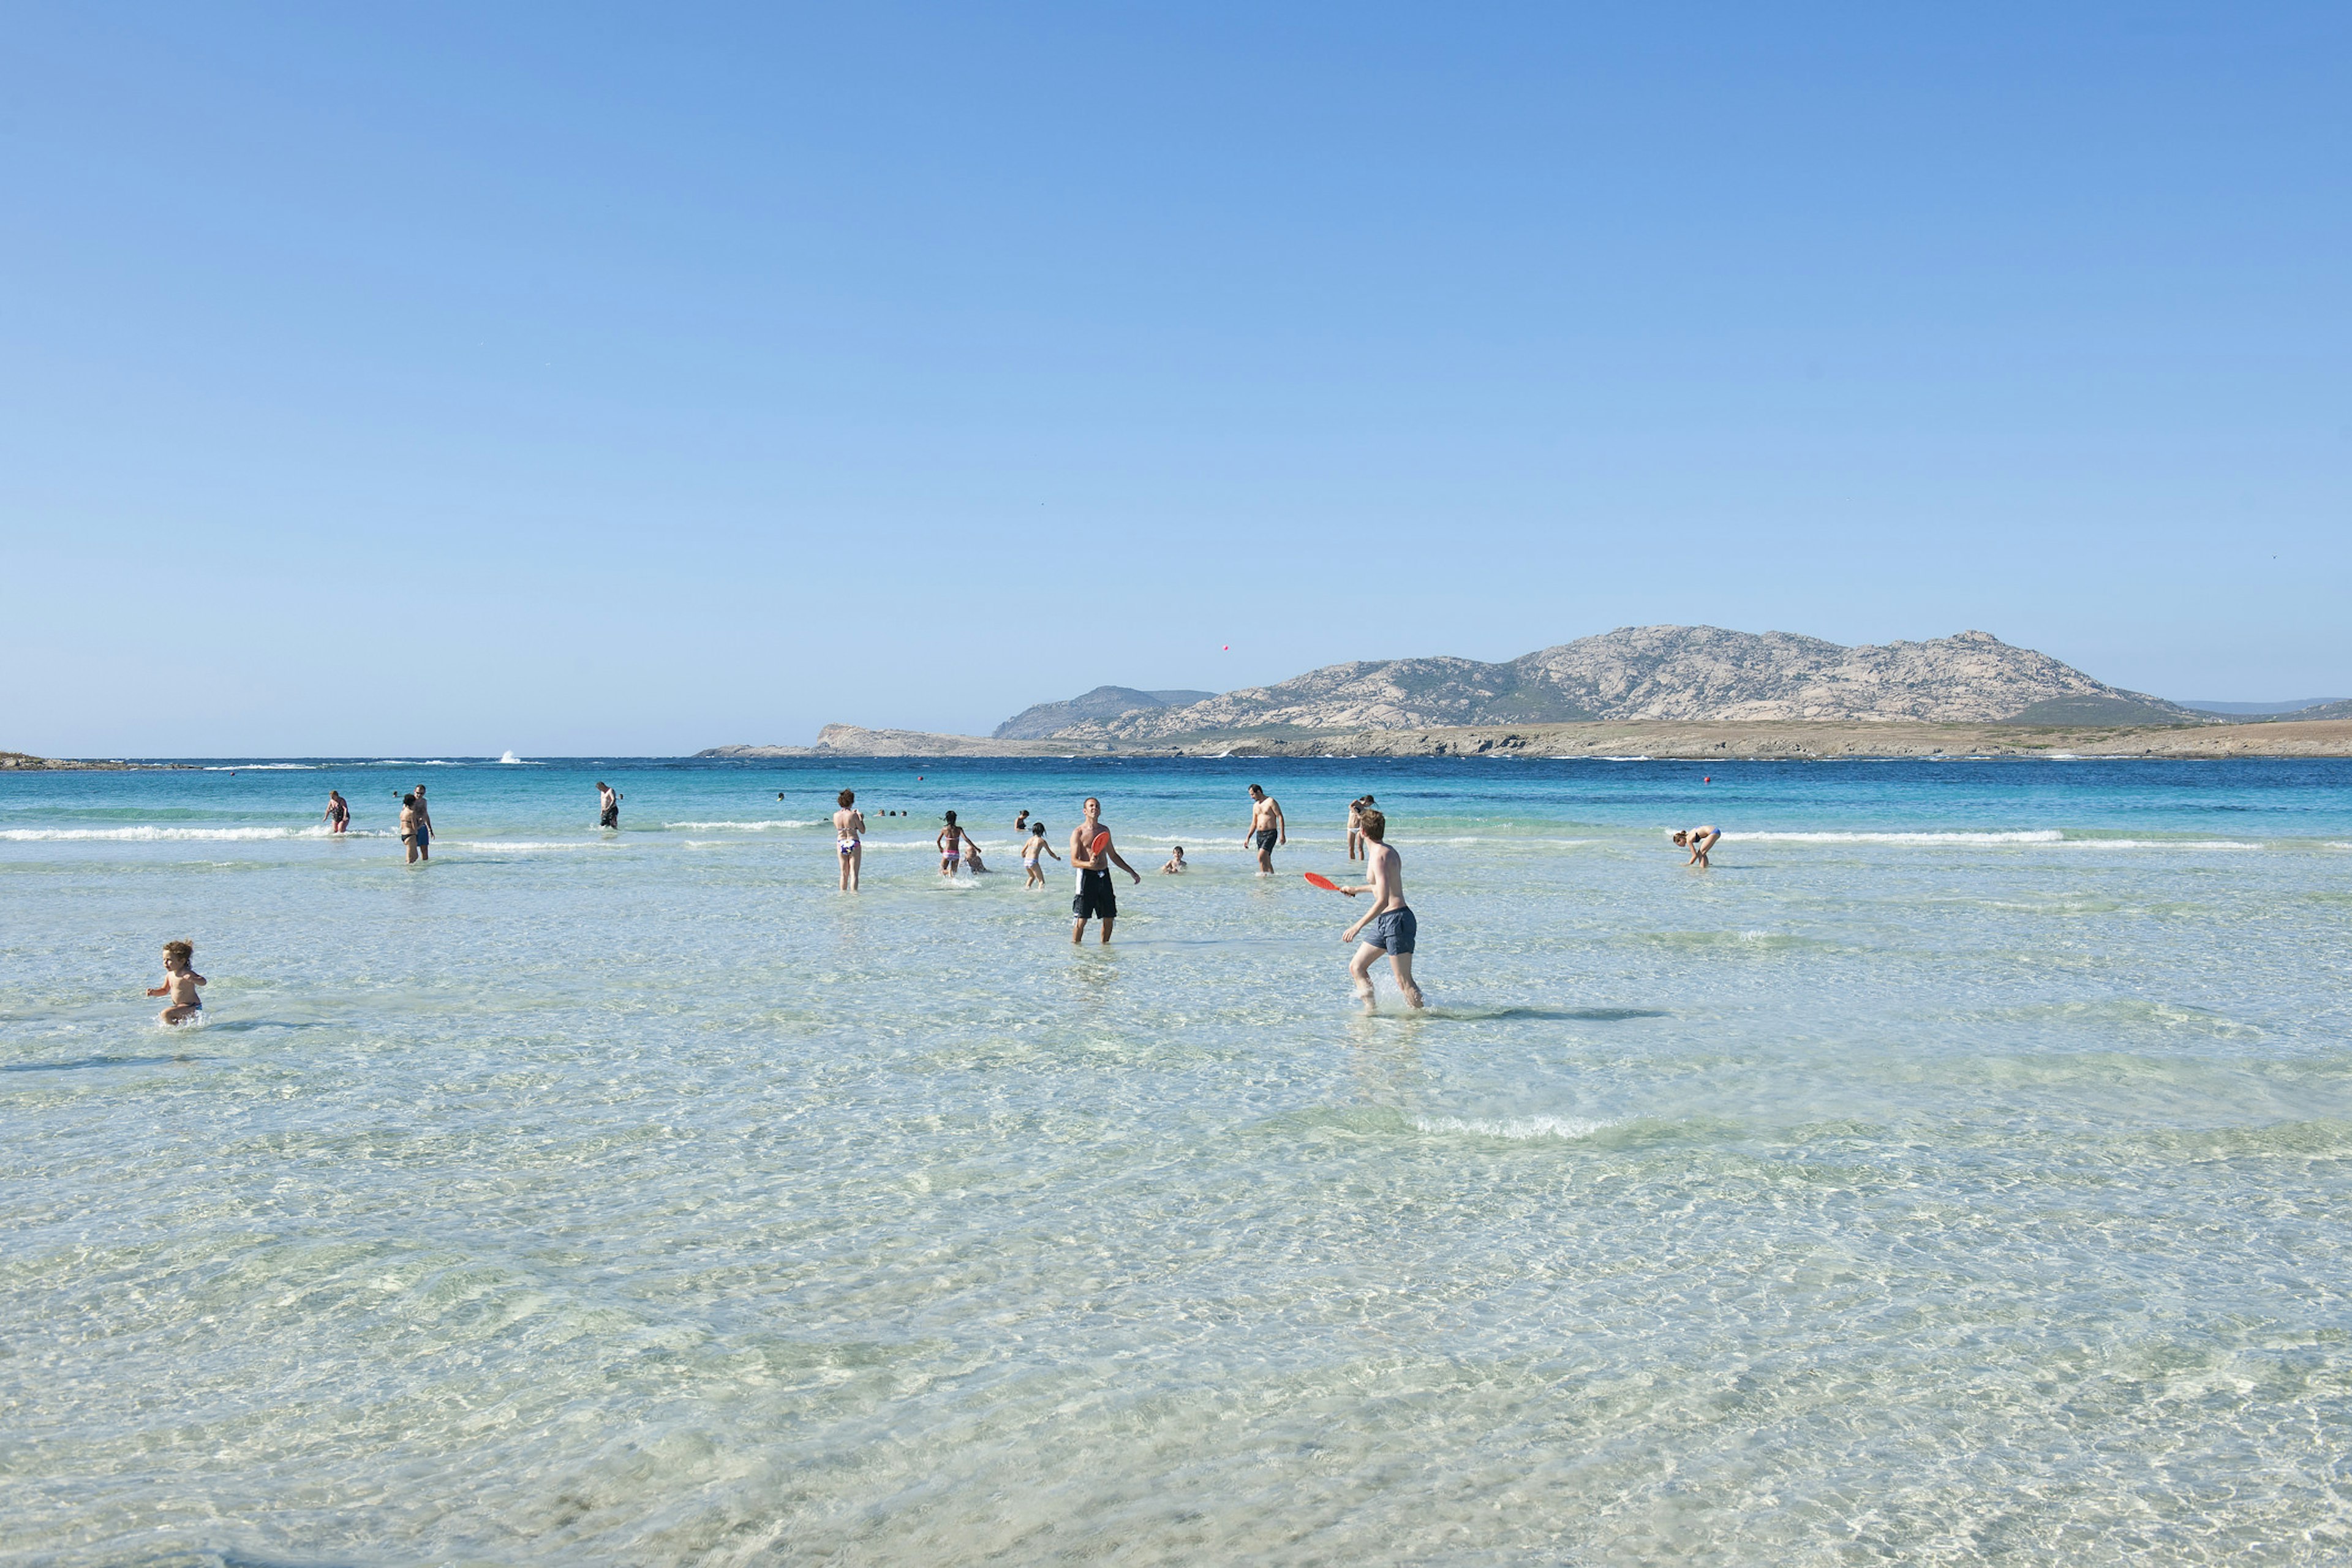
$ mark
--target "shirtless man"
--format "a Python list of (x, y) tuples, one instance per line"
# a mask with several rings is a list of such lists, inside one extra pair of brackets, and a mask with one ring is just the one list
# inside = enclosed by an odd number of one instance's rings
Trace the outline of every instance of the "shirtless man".
[(624, 796), (603, 780), (596, 784), (600, 797), (600, 827), (617, 830), (619, 826), (619, 805)]
[(1688, 848), (1691, 853), (1685, 866), (1695, 865), (1703, 869), (1709, 868), (1708, 853), (1722, 836), (1719, 829), (1711, 826), (1702, 826), (1693, 829), (1675, 831), (1670, 837), (1674, 847)]
[(1096, 797), (1086, 798), (1082, 823), (1072, 832), (1070, 861), (1076, 870), (1076, 894), (1073, 900), (1073, 944), (1080, 942), (1088, 919), (1100, 919), (1100, 942), (1109, 943), (1118, 910), (1109, 866), (1127, 871), (1134, 883), (1139, 884), (1140, 877), (1118, 853), (1114, 844), (1107, 842), (1099, 858), (1089, 847), (1097, 835), (1108, 833), (1100, 821), (1101, 802)]
[(1412, 956), (1416, 946), (1417, 920), (1405, 900), (1400, 853), (1384, 843), (1385, 817), (1376, 807), (1366, 807), (1360, 813), (1369, 881), (1363, 886), (1339, 889), (1349, 898), (1368, 891), (1375, 894), (1373, 907), (1342, 935), (1343, 942), (1355, 940), (1360, 932), (1362, 940), (1349, 967), (1357, 992), (1370, 1010), (1376, 997), (1370, 968), (1384, 952), (1389, 956), (1394, 976), (1411, 1008), (1423, 1007), (1423, 994), (1412, 975)]
[(1252, 824), (1244, 842), (1255, 846), (1258, 859), (1259, 876), (1273, 875), (1271, 856), (1277, 844), (1286, 845), (1286, 823), (1278, 802), (1266, 795), (1260, 785), (1254, 784), (1248, 787), (1252, 804)]
[(426, 785), (420, 784), (414, 789), (415, 817), (414, 847), (423, 858), (429, 859), (429, 845), (435, 832), (426, 800)]
[(858, 893), (862, 861), (862, 837), (866, 826), (863, 813), (855, 809), (855, 792), (845, 788), (837, 795), (838, 810), (834, 814), (840, 872), (840, 890)]

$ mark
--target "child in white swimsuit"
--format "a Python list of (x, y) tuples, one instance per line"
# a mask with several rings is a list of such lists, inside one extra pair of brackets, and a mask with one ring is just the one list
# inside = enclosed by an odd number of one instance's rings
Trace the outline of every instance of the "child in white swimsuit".
[(1023, 859), (1027, 874), (1024, 889), (1031, 887), (1043, 888), (1045, 884), (1040, 856), (1051, 856), (1058, 861), (1063, 858), (1051, 849), (1046, 838), (1046, 826), (1041, 822), (1032, 824), (1032, 835), (1024, 846)]

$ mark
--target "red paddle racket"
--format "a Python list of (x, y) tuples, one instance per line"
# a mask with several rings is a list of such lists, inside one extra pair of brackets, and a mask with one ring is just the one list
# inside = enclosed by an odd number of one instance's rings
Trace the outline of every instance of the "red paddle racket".
[(1089, 844), (1088, 853), (1091, 858), (1099, 858), (1109, 847), (1111, 840), (1111, 835), (1106, 830), (1097, 833)]
[(1304, 879), (1312, 886), (1326, 890), (1341, 891), (1340, 887), (1329, 879), (1320, 874), (1309, 871), (1303, 873)]

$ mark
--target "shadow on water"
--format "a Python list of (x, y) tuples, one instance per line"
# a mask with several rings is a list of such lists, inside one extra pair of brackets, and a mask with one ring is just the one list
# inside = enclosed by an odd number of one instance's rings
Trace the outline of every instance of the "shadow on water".
[(58, 1071), (121, 1066), (140, 1066), (197, 1062), (205, 1058), (187, 1055), (168, 1056), (96, 1056), (70, 1061), (21, 1063), (0, 1066), (0, 1072), (13, 1073)]
[(1569, 1009), (1527, 1006), (1486, 1007), (1432, 1006), (1422, 1011), (1417, 1016), (1453, 1021), (1510, 1021), (1529, 1020), (1608, 1022), (1670, 1016), (1669, 1011), (1661, 1009), (1591, 1007)]

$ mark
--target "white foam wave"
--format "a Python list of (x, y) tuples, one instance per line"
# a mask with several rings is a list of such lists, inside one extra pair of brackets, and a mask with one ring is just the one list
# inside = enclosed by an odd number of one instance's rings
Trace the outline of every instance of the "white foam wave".
[(226, 772), (298, 771), (317, 771), (319, 765), (290, 763), (265, 763), (205, 764), (202, 771)]
[[(100, 841), (142, 842), (190, 840), (200, 841), (235, 841), (331, 837), (323, 825), (299, 828), (278, 827), (204, 828), (142, 826), (119, 828), (0, 829), (0, 841)], [(341, 837), (382, 837), (392, 836), (382, 831), (349, 830)]]
[(2198, 840), (2083, 839), (2066, 841), (2069, 847), (2102, 849), (2245, 850), (2261, 850), (2266, 847), (2261, 843), (2228, 840)]
[(663, 823), (666, 829), (707, 830), (730, 829), (747, 831), (763, 831), (773, 828), (805, 828), (819, 825), (813, 819), (777, 819), (751, 821), (686, 821)]
[(1612, 1121), (1545, 1116), (1493, 1120), (1415, 1116), (1412, 1122), (1419, 1131), (1434, 1135), (1459, 1134), (1517, 1141), (1581, 1139), (1617, 1124)]
[(1780, 842), (1825, 844), (1864, 843), (1927, 845), (2053, 844), (2064, 841), (2063, 832), (2054, 829), (2000, 832), (1809, 832), (1789, 831), (1726, 832), (1722, 838), (1733, 842)]

